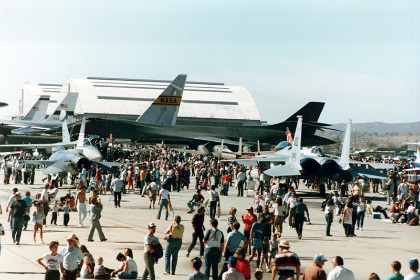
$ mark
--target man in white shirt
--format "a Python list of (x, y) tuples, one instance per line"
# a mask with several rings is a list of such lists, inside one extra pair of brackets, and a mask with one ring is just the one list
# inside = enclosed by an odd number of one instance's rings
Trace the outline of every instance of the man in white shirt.
[(411, 273), (405, 276), (404, 279), (405, 280), (420, 280), (420, 274), (418, 271), (419, 267), (419, 263), (418, 259), (413, 258), (409, 260), (409, 267), (411, 271)]
[(332, 262), (334, 268), (328, 275), (327, 280), (355, 280), (354, 276), (352, 271), (343, 267), (344, 263), (343, 259), (339, 256), (335, 256)]

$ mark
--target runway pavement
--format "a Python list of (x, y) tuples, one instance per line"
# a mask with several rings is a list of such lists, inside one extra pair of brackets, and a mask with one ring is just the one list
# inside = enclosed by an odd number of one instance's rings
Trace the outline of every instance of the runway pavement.
[[(0, 185), (0, 199), (3, 211), (0, 220), (6, 230), (6, 235), (1, 238), (0, 279), (44, 279), (44, 269), (35, 262), (36, 258), (49, 251), (48, 243), (53, 240), (58, 240), (61, 247), (66, 244), (65, 238), (72, 232), (79, 237), (81, 244), (85, 244), (95, 259), (102, 255), (105, 267), (114, 268), (119, 267), (115, 257), (127, 247), (132, 249), (141, 275), (145, 267), (143, 259), (143, 239), (147, 232), (147, 223), (154, 222), (157, 226), (157, 235), (163, 245), (167, 243), (163, 239), (164, 233), (173, 221), (173, 213), (166, 222), (163, 214), (160, 220), (156, 219), (157, 209), (148, 209), (148, 198), (135, 194), (122, 195), (121, 208), (114, 208), (110, 194), (101, 196), (104, 207), (101, 222), (107, 241), (101, 243), (96, 232), (94, 238), (95, 242), (87, 242), (90, 220), (86, 219), (83, 228), (77, 227), (77, 212), (71, 212), (69, 226), (64, 228), (62, 212), (58, 218), (58, 226), (48, 224), (44, 231), (44, 244), (33, 244), (33, 230), (28, 225), (28, 230), (23, 232), (20, 245), (13, 244), (5, 210), (8, 198), (13, 187), (17, 187), (21, 193), (30, 189), (32, 197), (42, 190), (41, 174), (37, 171), (35, 185)], [(296, 232), (285, 224), (282, 239), (289, 240), (292, 250), (299, 255), (303, 269), (311, 264), (314, 253), (322, 252), (328, 260), (324, 268), (327, 273), (332, 270), (331, 259), (338, 254), (344, 258), (344, 266), (352, 270), (357, 280), (368, 279), (371, 272), (377, 272), (382, 280), (391, 274), (390, 262), (398, 259), (402, 264), (402, 275), (408, 274), (408, 260), (413, 257), (420, 258), (420, 227), (413, 227), (365, 217), (364, 231), (356, 231), (357, 237), (345, 237), (343, 228), (338, 222), (338, 217), (334, 217), (331, 233), (332, 237), (325, 237), (325, 219), (320, 207), (322, 200), (317, 193), (310, 191), (303, 184), (297, 193), (302, 196), (310, 211), (311, 225), (304, 225), (303, 238), (298, 240)], [(199, 245), (196, 246), (188, 258), (184, 255), (191, 240), (191, 222), (192, 214), (187, 214), (187, 202), (195, 192), (191, 186), (189, 190), (171, 193), (172, 203), (175, 215), (180, 215), (185, 228), (182, 248), (179, 254), (178, 266), (174, 276), (164, 275), (164, 258), (155, 266), (157, 279), (185, 279), (191, 272), (190, 259), (199, 255)], [(245, 207), (253, 204), (253, 193), (250, 192), (251, 197), (237, 197), (235, 188), (231, 187), (229, 197), (221, 196), (222, 215), (219, 219), (219, 228), (226, 234), (228, 210), (231, 206), (238, 208), (237, 216), (240, 220), (241, 215), (246, 213)], [(387, 206), (382, 195), (367, 194), (374, 199), (373, 205)], [(64, 185), (56, 197), (64, 196), (67, 190)], [(209, 216), (206, 212), (205, 225), (209, 229)], [(264, 279), (271, 279), (271, 274), (264, 273)], [(252, 261), (252, 275), (255, 271), (255, 261)], [(0, 174), (0, 182), (3, 182), (3, 174)]]

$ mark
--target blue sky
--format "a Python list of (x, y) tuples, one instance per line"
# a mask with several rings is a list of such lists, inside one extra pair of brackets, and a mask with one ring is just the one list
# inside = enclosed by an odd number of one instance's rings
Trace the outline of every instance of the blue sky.
[[(172, 80), (178, 73), (186, 73), (191, 81), (223, 82), (229, 85), (244, 86), (253, 94), (264, 120), (272, 123), (280, 121), (310, 101), (324, 101), (326, 105), (320, 121), (332, 123), (346, 122), (349, 117), (355, 122), (420, 122), (420, 1), (413, 1), (194, 1), (84, 1), (0, 1), (0, 100), (16, 107), (17, 95), (24, 83), (62, 83), (71, 78), (84, 78), (88, 76), (163, 79)], [(11, 116), (12, 108), (0, 109), (0, 117)]]

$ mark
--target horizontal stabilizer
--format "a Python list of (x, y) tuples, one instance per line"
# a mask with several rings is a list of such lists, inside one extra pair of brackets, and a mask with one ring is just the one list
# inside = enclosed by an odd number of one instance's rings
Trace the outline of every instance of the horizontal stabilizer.
[(270, 176), (274, 177), (285, 176), (297, 176), (301, 175), (301, 173), (299, 169), (298, 170), (295, 166), (288, 164), (284, 165), (282, 165), (276, 166), (272, 168), (265, 171), (264, 170), (264, 174)]

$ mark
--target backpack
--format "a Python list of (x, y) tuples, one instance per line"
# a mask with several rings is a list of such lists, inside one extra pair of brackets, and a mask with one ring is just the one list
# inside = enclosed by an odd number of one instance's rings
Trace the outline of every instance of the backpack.
[(156, 262), (157, 263), (159, 259), (163, 257), (163, 248), (161, 244), (161, 242), (160, 244), (159, 242), (154, 245), (153, 246), (153, 247), (155, 251), (153, 254), (154, 257)]

